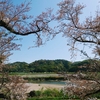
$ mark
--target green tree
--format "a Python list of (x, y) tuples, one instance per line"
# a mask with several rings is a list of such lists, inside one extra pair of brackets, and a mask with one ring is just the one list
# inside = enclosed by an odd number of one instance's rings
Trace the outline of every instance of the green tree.
[(63, 60), (39, 60), (37, 61), (36, 61), (32, 63), (29, 64), (29, 70), (30, 68), (32, 73), (32, 71), (35, 72), (58, 72), (67, 71), (69, 67), (69, 63), (68, 65), (69, 61)]
[(8, 70), (11, 72), (29, 72), (29, 68), (27, 63), (25, 62), (17, 62), (13, 63), (9, 63), (8, 66), (12, 67)]

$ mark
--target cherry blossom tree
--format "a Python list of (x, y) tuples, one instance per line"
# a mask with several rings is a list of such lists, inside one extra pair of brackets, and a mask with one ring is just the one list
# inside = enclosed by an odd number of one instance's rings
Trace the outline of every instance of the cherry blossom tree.
[(99, 11), (97, 11), (94, 17), (91, 16), (85, 19), (84, 22), (81, 23), (81, 17), (79, 16), (82, 16), (82, 11), (85, 6), (81, 4), (79, 4), (75, 5), (75, 0), (65, 0), (58, 4), (59, 7), (57, 19), (61, 24), (57, 27), (59, 27), (59, 31), (64, 33), (64, 36), (68, 37), (70, 39), (67, 41), (70, 41), (69, 44), (71, 46), (71, 50), (78, 50), (80, 49), (76, 47), (77, 45), (75, 44), (81, 44), (93, 47), (92, 50), (93, 48), (93, 53), (94, 53), (96, 58), (98, 57), (99, 59), (99, 47), (100, 43), (99, 32), (100, 32), (99, 27), (100, 26), (99, 23), (100, 20)]
[[(51, 37), (56, 35), (55, 33), (58, 33), (63, 32), (65, 37), (69, 38), (68, 43), (68, 44), (71, 48), (69, 49), (71, 50), (73, 55), (72, 56), (74, 55), (74, 51), (79, 51), (89, 58), (91, 63), (89, 66), (86, 65), (82, 67), (89, 67), (90, 71), (88, 75), (88, 71), (86, 75), (86, 76), (79, 75), (82, 73), (77, 74), (75, 79), (70, 81), (75, 84), (73, 89), (73, 85), (70, 86), (72, 87), (65, 87), (65, 92), (70, 88), (71, 91), (68, 92), (72, 94), (72, 95), (76, 95), (83, 99), (95, 93), (100, 91), (100, 84), (99, 77), (95, 76), (98, 74), (96, 70), (100, 70), (99, 58), (100, 56), (100, 34), (99, 36), (100, 30), (100, 22), (99, 24), (100, 18), (99, 11), (97, 11), (94, 17), (89, 17), (85, 19), (83, 23), (81, 23), (80, 18), (81, 13), (82, 15), (82, 11), (85, 6), (81, 4), (75, 4), (75, 0), (64, 0), (58, 4), (59, 8), (57, 15), (55, 18), (53, 14), (52, 16), (52, 11), (53, 10), (49, 9), (45, 12), (44, 12), (35, 18), (34, 19), (33, 15), (29, 15), (28, 13), (30, 10), (30, 3), (32, 2), (23, 2), (22, 4), (18, 5), (14, 5), (11, 0), (1, 0), (0, 3), (0, 70), (2, 74), (1, 87), (7, 87), (7, 85), (14, 87), (15, 84), (15, 90), (12, 88), (5, 89), (11, 91), (8, 93), (13, 93), (15, 92), (11, 92), (16, 90), (18, 85), (19, 88), (19, 80), (18, 82), (12, 79), (16, 79), (18, 78), (10, 78), (8, 74), (6, 69), (5, 62), (10, 55), (12, 50), (16, 50), (20, 46), (13, 41), (16, 41), (18, 35), (22, 36), (26, 36), (32, 34), (36, 36), (35, 43), (36, 41), (36, 46), (40, 46), (41, 45), (50, 39)], [(95, 58), (91, 59), (90, 57), (85, 51), (81, 50), (76, 46), (80, 44), (84, 46), (91, 47), (92, 50)], [(56, 32), (49, 26), (49, 23), (55, 19), (60, 23), (62, 23), (56, 28), (60, 29)], [(19, 100), (21, 99), (16, 99), (20, 97), (16, 94), (17, 92), (14, 95), (17, 95), (15, 99), (14, 96), (13, 96), (9, 99), (14, 99)], [(7, 77), (9, 81), (9, 84), (5, 84), (6, 82), (3, 77)], [(91, 73), (90, 75), (91, 69), (95, 71)], [(89, 86), (90, 82), (92, 84)], [(83, 80), (80, 79), (84, 78), (83, 79)], [(83, 66), (78, 66), (81, 67)]]
[(54, 19), (54, 15), (51, 14), (52, 10), (50, 9), (49, 8), (46, 12), (42, 12), (42, 14), (41, 14), (35, 18), (34, 19), (33, 15), (29, 15), (28, 13), (30, 10), (30, 6), (31, 2), (23, 2), (23, 3), (19, 5), (15, 5), (10, 1), (12, 0), (2, 0), (0, 3), (0, 29), (1, 31), (5, 31), (10, 32), (8, 33), (12, 35), (12, 33), (16, 35), (27, 36), (25, 35), (34, 34), (36, 36), (37, 40), (36, 42), (37, 46), (42, 45), (43, 43), (44, 36), (46, 37), (46, 40), (44, 40), (45, 41), (49, 39), (51, 35), (55, 34), (54, 33), (54, 31), (49, 27), (49, 23)]
[(9, 67), (6, 65), (6, 61), (8, 60), (10, 55), (12, 54), (12, 50), (18, 50), (20, 47), (20, 45), (15, 43), (18, 39), (17, 37), (18, 35), (22, 36), (26, 36), (32, 34), (37, 37), (33, 40), (36, 42), (35, 46), (39, 46), (46, 42), (47, 41), (53, 36), (54, 36), (54, 31), (49, 27), (49, 23), (53, 20), (54, 20), (54, 15), (51, 14), (53, 10), (49, 9), (45, 12), (44, 12), (35, 18), (34, 19), (33, 15), (29, 15), (28, 12), (30, 11), (30, 7), (31, 1), (29, 2), (24, 2), (19, 5), (14, 5), (12, 1), (10, 0), (1, 0), (0, 3), (0, 76), (0, 93), (3, 93), (5, 96), (7, 100), (26, 100), (26, 91), (28, 87), (23, 83), (27, 82), (22, 78), (17, 76), (10, 76), (8, 71)]
[[(91, 16), (85, 19), (84, 22), (81, 21), (82, 11), (85, 6), (81, 4), (76, 4), (75, 0), (64, 0), (58, 4), (59, 8), (56, 19), (58, 20), (58, 23), (60, 23), (57, 28), (59, 28), (59, 32), (63, 32), (63, 36), (67, 37), (68, 39), (68, 44), (70, 47), (71, 52), (72, 50), (72, 56), (75, 56), (76, 51), (79, 51), (84, 55), (90, 59), (90, 65), (79, 66), (80, 68), (84, 67), (88, 69), (86, 73), (87, 73), (86, 75), (87, 77), (79, 77), (77, 73), (76, 78), (74, 76), (74, 78), (72, 81), (70, 76), (71, 83), (75, 85), (66, 86), (65, 89), (68, 93), (69, 92), (74, 95), (74, 94), (78, 96), (82, 99), (87, 99), (85, 98), (91, 95), (100, 91), (100, 78), (98, 76), (98, 72), (100, 69), (100, 65), (99, 61), (100, 57), (100, 15), (99, 11), (96, 11), (96, 13), (94, 17)], [(85, 46), (88, 47), (92, 52), (92, 53), (94, 56), (92, 59), (91, 56), (86, 53), (85, 48), (84, 50), (78, 47), (77, 45), (82, 45), (84, 48)], [(82, 80), (81, 80), (82, 78), (84, 79)]]

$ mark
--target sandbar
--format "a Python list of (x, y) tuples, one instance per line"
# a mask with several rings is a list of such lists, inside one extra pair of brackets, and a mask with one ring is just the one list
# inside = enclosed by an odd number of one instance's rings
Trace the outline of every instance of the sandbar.
[(28, 86), (27, 93), (29, 93), (29, 92), (34, 90), (35, 91), (43, 89), (48, 89), (48, 88), (53, 89), (56, 88), (54, 89), (59, 89), (59, 90), (63, 88), (64, 86), (65, 85), (60, 85), (56, 84), (58, 85), (54, 84), (41, 84), (31, 83), (27, 83), (24, 85)]

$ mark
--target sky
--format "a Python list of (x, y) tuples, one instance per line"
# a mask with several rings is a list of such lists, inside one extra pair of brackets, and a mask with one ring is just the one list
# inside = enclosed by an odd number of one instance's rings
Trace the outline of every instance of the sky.
[[(17, 42), (23, 45), (21, 46), (20, 50), (14, 51), (13, 50), (13, 55), (10, 56), (9, 61), (10, 62), (15, 62), (17, 61), (30, 63), (34, 61), (44, 59), (48, 60), (63, 59), (70, 61), (80, 61), (84, 59), (79, 52), (78, 54), (77, 52), (77, 57), (76, 57), (73, 59), (71, 59), (71, 54), (69, 50), (69, 46), (67, 44), (67, 38), (63, 37), (62, 38), (62, 34), (58, 34), (60, 35), (57, 35), (54, 39), (47, 42), (46, 44), (39, 47), (28, 49), (29, 47), (34, 45), (33, 40), (34, 42), (34, 38), (35, 39), (33, 35), (25, 36), (26, 37), (22, 37), (21, 36), (22, 40)], [(58, 8), (57, 4), (63, 0), (32, 0), (32, 2), (30, 6), (31, 6), (31, 11), (28, 13), (35, 16), (37, 16), (42, 13), (41, 12), (46, 10), (46, 8), (53, 8), (53, 9), (55, 13), (58, 9)], [(96, 10), (99, 9), (99, 4), (100, 6), (99, 0), (93, 0), (89, 1), (85, 0), (76, 0), (77, 3), (82, 3), (87, 6), (85, 8), (83, 11), (83, 14), (81, 18), (81, 20), (85, 20), (83, 19), (89, 16), (92, 15), (94, 16)], [(15, 5), (18, 4), (22, 3), (22, 2), (26, 0), (12, 0), (12, 1)], [(52, 23), (52, 25), (55, 25), (55, 23)], [(86, 50), (89, 52), (89, 49)], [(27, 0), (25, 1), (29, 1), (31, 0)], [(81, 48), (81, 47), (82, 46), (78, 47)]]

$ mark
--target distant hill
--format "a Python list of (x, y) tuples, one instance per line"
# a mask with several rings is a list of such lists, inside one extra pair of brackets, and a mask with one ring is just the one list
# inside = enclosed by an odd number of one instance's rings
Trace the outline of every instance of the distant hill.
[(11, 67), (9, 70), (11, 72), (67, 72), (65, 71), (70, 72), (76, 72), (80, 70), (87, 70), (85, 68), (81, 68), (78, 66), (84, 66), (85, 64), (85, 66), (89, 64), (89, 60), (80, 61), (72, 63), (72, 62), (66, 60), (62, 60), (61, 59), (57, 60), (41, 60), (35, 61), (29, 64), (25, 62), (17, 62), (6, 64)]

